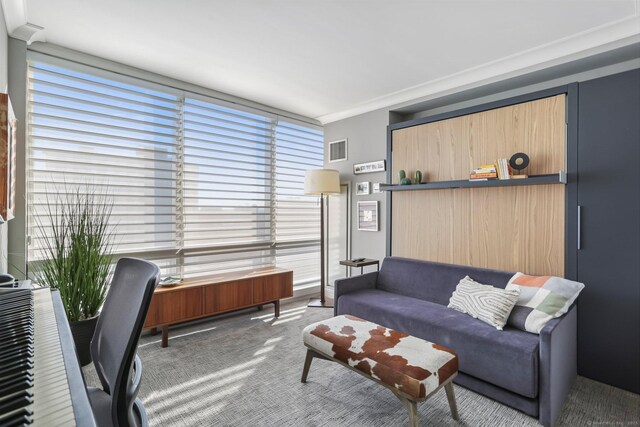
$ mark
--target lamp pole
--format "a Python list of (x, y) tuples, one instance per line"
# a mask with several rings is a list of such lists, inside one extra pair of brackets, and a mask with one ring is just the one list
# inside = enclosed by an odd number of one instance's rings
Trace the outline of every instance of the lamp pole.
[(312, 298), (307, 306), (312, 307), (318, 307), (329, 308), (333, 307), (333, 298), (326, 298), (325, 291), (325, 206), (324, 199), (326, 195), (340, 193), (339, 173), (337, 170), (325, 169), (317, 169), (315, 170), (309, 170), (305, 172), (305, 195), (320, 195), (320, 295), (320, 299)]

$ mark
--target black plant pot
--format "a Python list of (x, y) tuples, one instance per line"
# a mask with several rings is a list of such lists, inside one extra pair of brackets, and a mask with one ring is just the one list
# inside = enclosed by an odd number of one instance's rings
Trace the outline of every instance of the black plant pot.
[(98, 315), (91, 318), (74, 322), (70, 322), (70, 327), (74, 341), (80, 365), (85, 366), (91, 363), (92, 360), (90, 352), (90, 344), (93, 337), (98, 319)]

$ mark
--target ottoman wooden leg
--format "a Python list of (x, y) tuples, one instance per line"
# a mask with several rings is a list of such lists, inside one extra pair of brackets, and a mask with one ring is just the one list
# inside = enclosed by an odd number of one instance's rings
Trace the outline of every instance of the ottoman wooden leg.
[(412, 427), (418, 427), (419, 425), (419, 419), (417, 409), (417, 404), (415, 401), (411, 400), (407, 400), (406, 406), (407, 406), (409, 418), (409, 426)]
[(402, 403), (408, 411), (409, 421), (409, 427), (419, 427), (419, 419), (417, 409), (417, 402), (394, 392), (394, 394)]
[(444, 386), (447, 397), (451, 412), (452, 418), (457, 421), (459, 420), (456, 401), (454, 392), (453, 383), (451, 380), (449, 383)]
[(303, 369), (301, 380), (302, 383), (306, 383), (307, 378), (313, 358), (314, 358), (314, 353), (312, 350), (308, 349), (307, 351)]

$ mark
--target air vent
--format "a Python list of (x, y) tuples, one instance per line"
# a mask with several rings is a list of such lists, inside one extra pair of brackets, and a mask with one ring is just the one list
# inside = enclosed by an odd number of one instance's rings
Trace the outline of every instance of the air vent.
[(335, 162), (340, 161), (347, 160), (347, 139), (329, 142), (329, 162)]

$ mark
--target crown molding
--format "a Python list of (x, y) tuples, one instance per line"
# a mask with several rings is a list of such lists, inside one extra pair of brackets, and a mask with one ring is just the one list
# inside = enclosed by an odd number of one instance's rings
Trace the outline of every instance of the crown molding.
[(535, 72), (550, 67), (566, 63), (630, 45), (640, 42), (640, 0), (636, 0), (636, 6), (634, 15), (518, 53), (438, 79), (427, 82), (373, 99), (339, 112), (328, 114), (315, 118), (323, 124), (329, 123), (387, 107), (400, 107), (404, 104), (422, 102), (435, 98)]
[(43, 27), (28, 22), (26, 6), (26, 0), (1, 0), (2, 7), (3, 11), (8, 35), (14, 38), (24, 41), (29, 44), (35, 41), (45, 41)]

